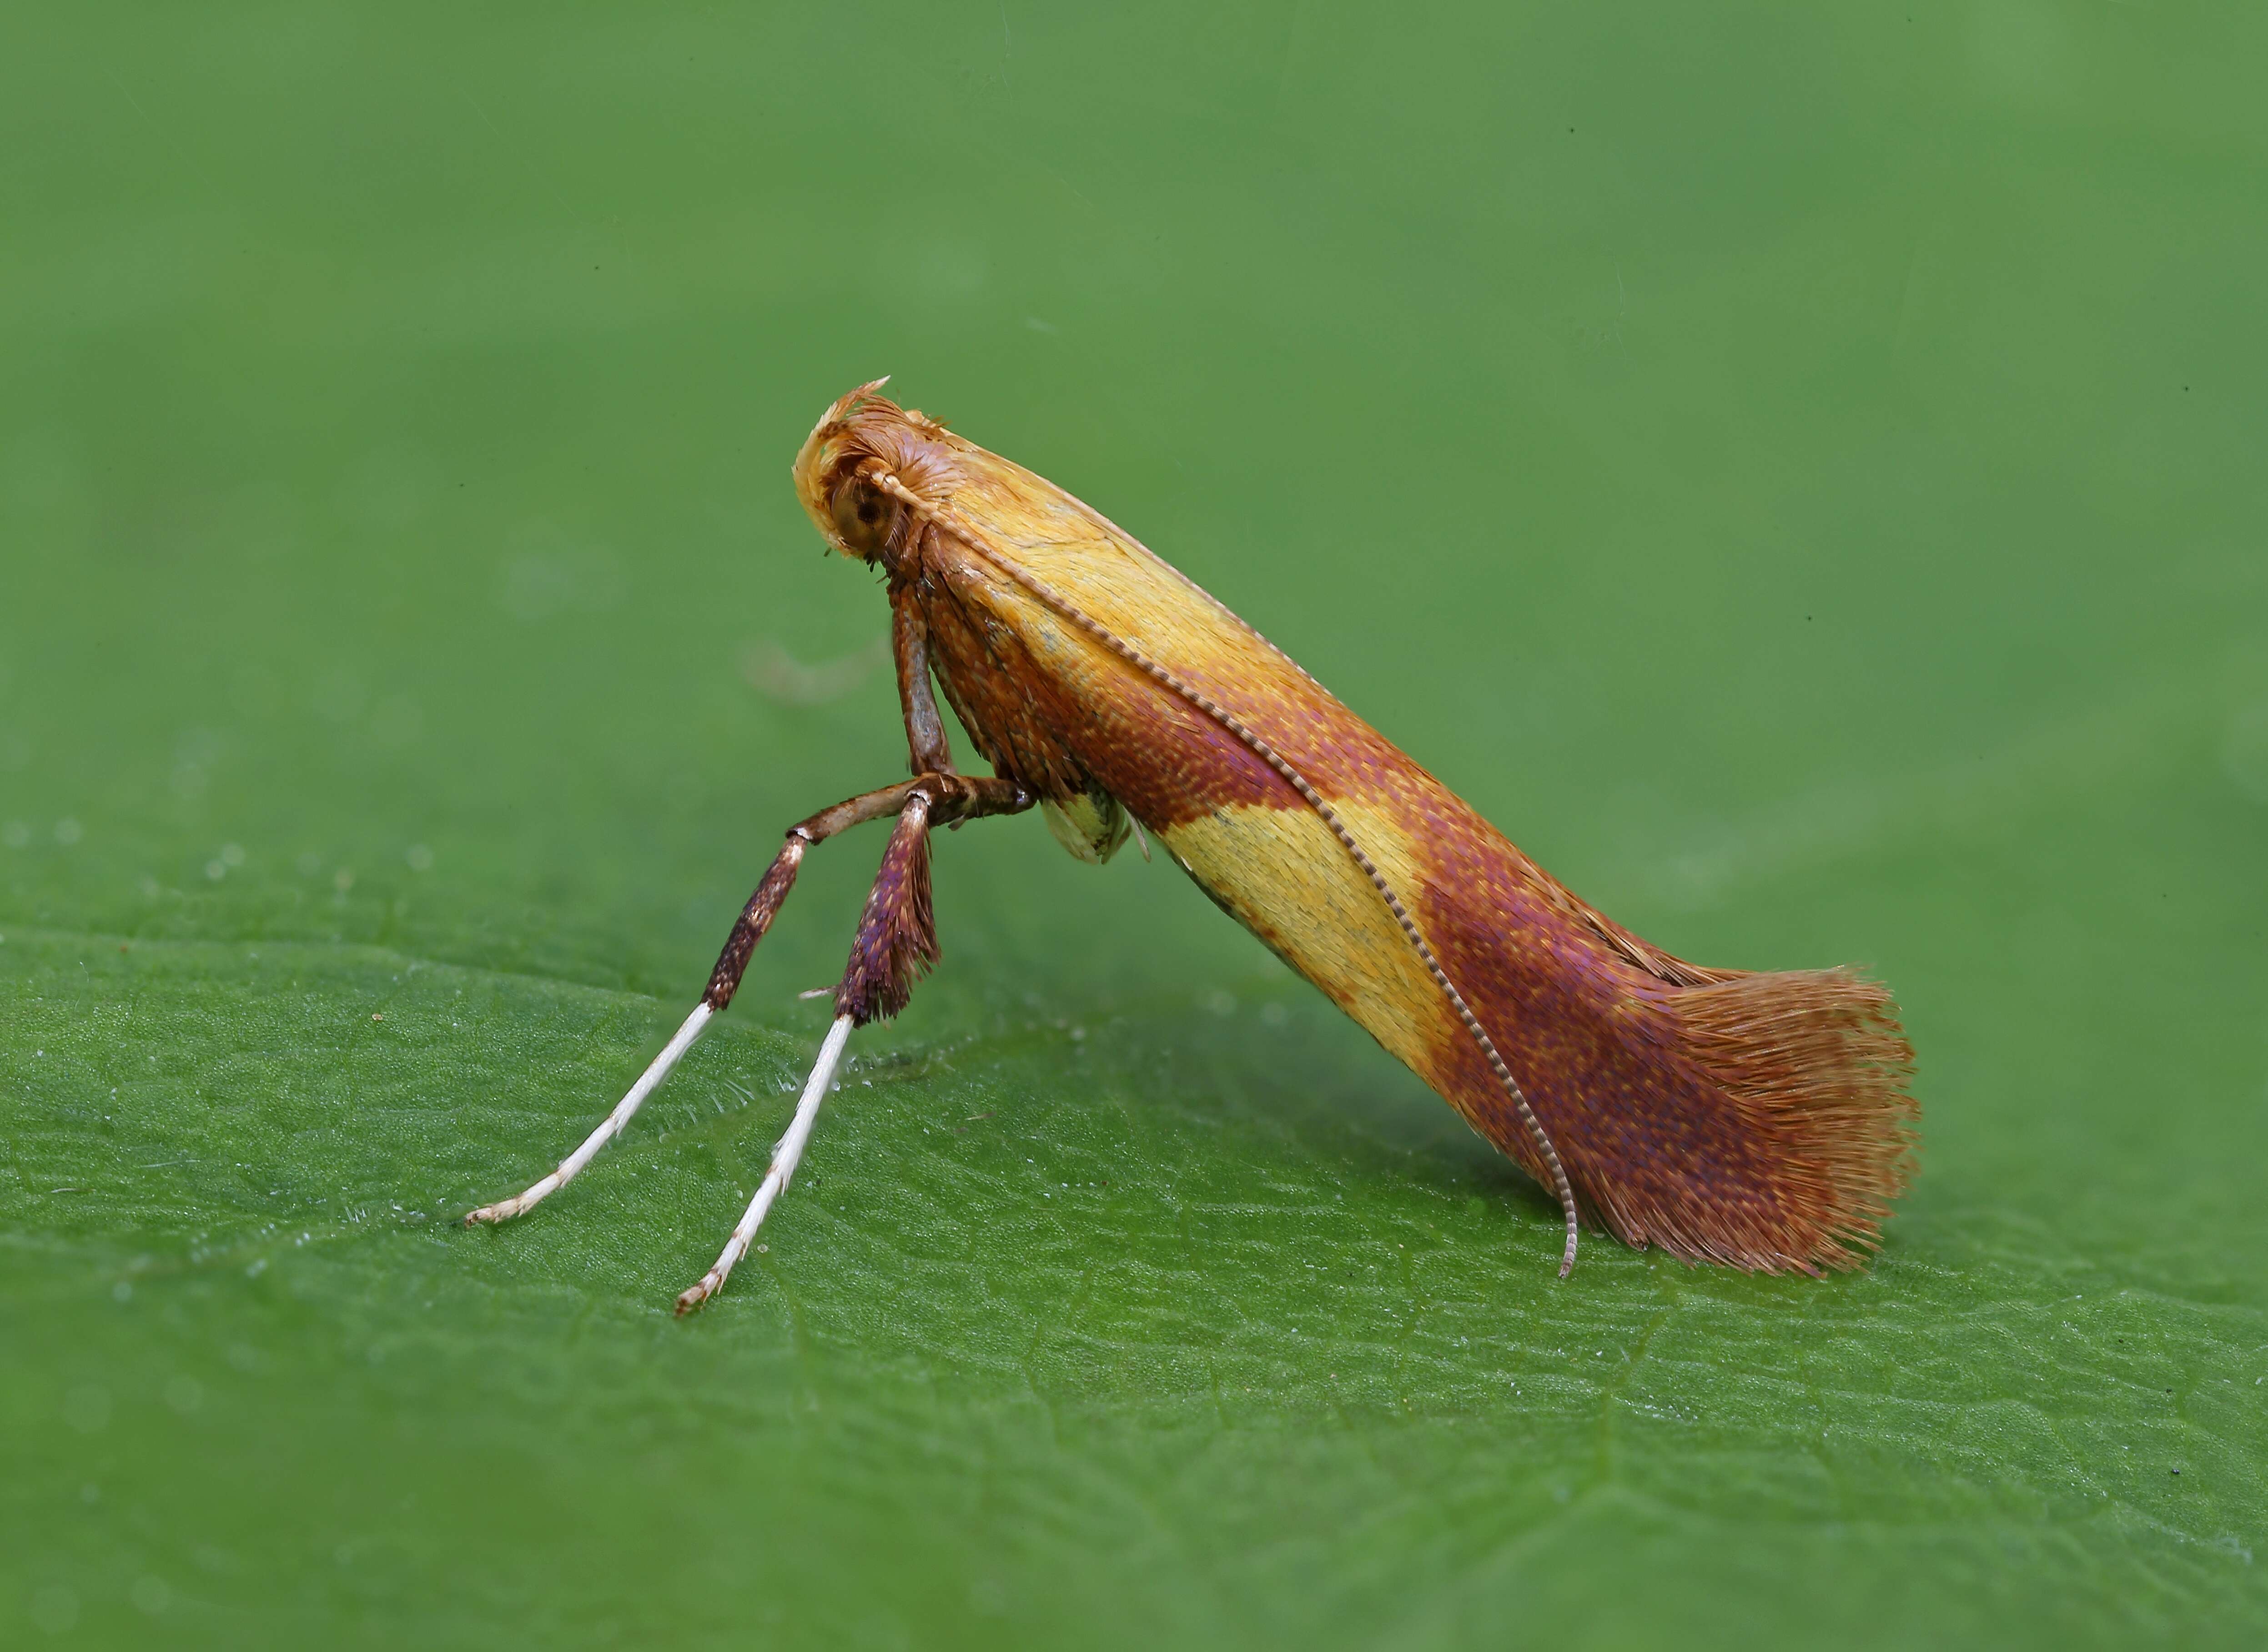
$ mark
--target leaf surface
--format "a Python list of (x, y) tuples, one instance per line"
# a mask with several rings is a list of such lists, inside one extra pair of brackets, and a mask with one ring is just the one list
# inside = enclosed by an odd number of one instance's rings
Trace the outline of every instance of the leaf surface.
[[(2257, 554), (2264, 349), (2254, 25), (2161, 15), (1754, 12), (1657, 48), (1667, 13), (1033, 15), (999, 11), (272, 15), (219, 5), (157, 18), (56, 11), (0, 53), (11, 231), (0, 285), (0, 1644), (1055, 1646), (2256, 1645), (2268, 1631), (2268, 585)], [(1924, 1168), (1869, 1272), (1813, 1282), (1687, 1268), (1592, 1234), (1564, 1283), (1553, 1207), (1160, 860), (1075, 866), (1028, 817), (938, 837), (939, 967), (900, 1021), (859, 1034), (799, 1177), (722, 1298), (682, 1324), (667, 1309), (715, 1255), (790, 1114), (881, 837), (818, 850), (732, 1011), (580, 1181), (499, 1232), (453, 1221), (541, 1175), (602, 1115), (680, 1019), (786, 823), (902, 767), (880, 593), (816, 548), (784, 468), (820, 408), (884, 368), (911, 400), (1092, 500), (1233, 606), (1603, 911), (1686, 957), (1738, 966), (1863, 962), (1896, 987), (1921, 1058)]]

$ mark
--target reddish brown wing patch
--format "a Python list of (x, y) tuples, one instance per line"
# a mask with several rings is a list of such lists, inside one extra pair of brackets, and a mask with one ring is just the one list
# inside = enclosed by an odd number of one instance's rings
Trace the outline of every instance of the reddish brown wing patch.
[(1023, 686), (1041, 678), (1017, 637), (988, 623), (986, 615), (956, 601), (941, 580), (925, 580), (915, 589), (928, 628), (932, 656), (944, 695), (976, 748), (998, 774), (1014, 780), (1042, 799), (1059, 800), (1086, 790), (1087, 774), (1066, 746), (1056, 725)]
[[(1130, 663), (1097, 650), (1076, 681), (1039, 667), (1014, 634), (993, 621), (989, 605), (1002, 600), (997, 587), (965, 568), (947, 565), (923, 592), (946, 695), (988, 756), (1024, 763), (1046, 763), (1090, 775), (1148, 827), (1160, 831), (1226, 807), (1305, 808), (1300, 794), (1233, 732)], [(1285, 672), (1260, 691), (1233, 671), (1216, 667), (1189, 672), (1190, 685), (1217, 699), (1238, 704), (1248, 726), (1306, 774), (1326, 777), (1330, 795), (1341, 798), (1396, 796), (1439, 785), (1414, 762), (1307, 679)]]
[[(1847, 970), (1712, 975), (1712, 981), (1683, 987), (1650, 972), (1560, 901), (1528, 875), (1524, 859), (1483, 823), (1439, 821), (1430, 841), (1436, 872), (1419, 896), (1424, 923), (1444, 963), (1500, 1046), (1584, 1199), (1629, 1243), (1655, 1243), (1681, 1257), (1776, 1272), (1855, 1265), (1910, 1175), (1914, 1109), (1904, 1088), (1913, 1060), (1885, 989)], [(1476, 1052), (1445, 1049), (1444, 1093), (1498, 1147), (1535, 1172), (1528, 1139)]]

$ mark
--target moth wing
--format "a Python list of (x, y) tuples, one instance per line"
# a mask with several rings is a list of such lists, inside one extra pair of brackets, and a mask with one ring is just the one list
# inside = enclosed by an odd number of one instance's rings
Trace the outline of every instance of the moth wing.
[(1050, 831), (1057, 842), (1076, 859), (1093, 865), (1105, 864), (1129, 838), (1131, 825), (1128, 815), (1116, 798), (1098, 786), (1059, 800), (1043, 799), (1039, 806)]

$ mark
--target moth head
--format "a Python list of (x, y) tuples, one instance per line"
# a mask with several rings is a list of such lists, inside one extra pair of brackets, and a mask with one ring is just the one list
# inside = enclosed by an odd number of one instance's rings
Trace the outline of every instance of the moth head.
[(880, 380), (850, 391), (828, 409), (799, 451), (792, 472), (799, 496), (830, 549), (895, 570), (917, 535), (913, 514), (884, 479), (928, 496), (953, 469), (952, 447), (958, 445), (940, 425), (880, 395)]

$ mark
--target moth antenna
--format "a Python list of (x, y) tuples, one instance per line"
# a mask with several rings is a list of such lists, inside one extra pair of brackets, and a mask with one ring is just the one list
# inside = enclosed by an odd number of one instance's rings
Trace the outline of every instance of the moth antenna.
[(1486, 1060), (1498, 1084), (1511, 1102), (1546, 1169), (1565, 1218), (1566, 1237), (1558, 1276), (1568, 1276), (1577, 1254), (1580, 1226), (1579, 1205), (1561, 1158), (1494, 1043), (1450, 977), (1396, 893), (1335, 809), (1300, 771), (1239, 717), (1085, 613), (1050, 586), (997, 550), (949, 511), (933, 505), (909, 488), (894, 473), (870, 463), (865, 471), (872, 483), (951, 535), (1057, 614), (1208, 717), (1257, 756), (1300, 794), (1328, 827), (1388, 905), (1402, 931)]
[(1148, 838), (1141, 822), (1129, 812), (1128, 817), (1143, 858), (1146, 863), (1151, 861), (1152, 856)]

